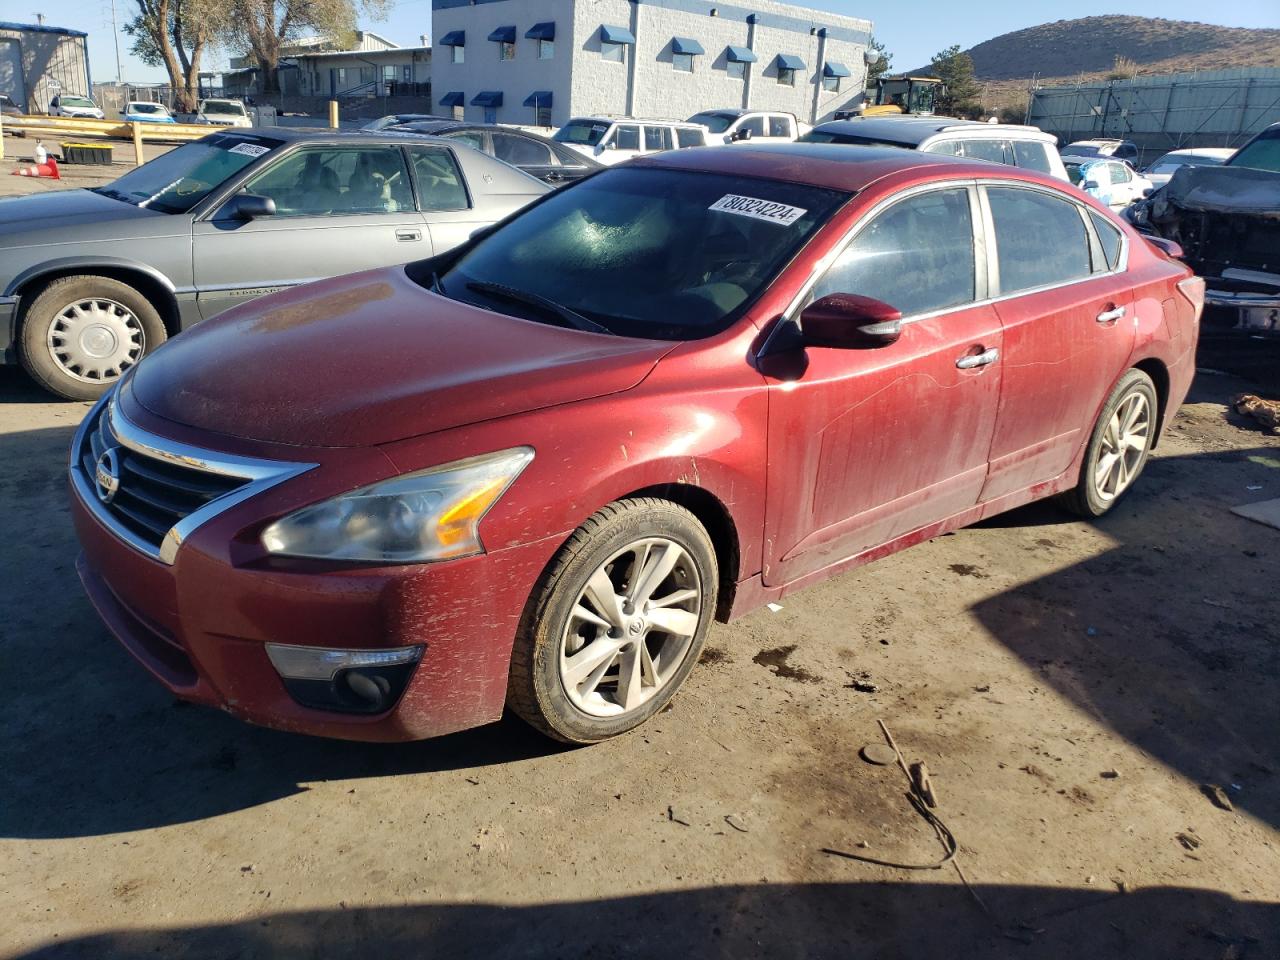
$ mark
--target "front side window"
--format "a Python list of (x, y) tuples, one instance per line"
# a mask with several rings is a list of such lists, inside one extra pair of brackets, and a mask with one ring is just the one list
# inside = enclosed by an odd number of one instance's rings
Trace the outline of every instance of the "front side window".
[(278, 217), (317, 216), (404, 212), (413, 210), (412, 191), (402, 155), (398, 147), (375, 147), (306, 148), (283, 158), (246, 183), (245, 192), (267, 197), (275, 201)]
[(449, 150), (427, 147), (411, 147), (409, 151), (413, 167), (421, 210), (428, 211), (459, 210), (469, 207), (466, 190), (456, 161)]
[(625, 44), (601, 41), (601, 55), (603, 60), (614, 62), (624, 62), (625, 56)]
[(689, 54), (673, 53), (672, 60), (674, 70), (678, 72), (693, 72), (693, 55)]
[(833, 293), (850, 293), (874, 298), (895, 306), (905, 316), (920, 315), (972, 302), (977, 294), (973, 230), (968, 191), (961, 187), (926, 192), (903, 200), (891, 206), (861, 230), (811, 292), (814, 300)]
[(640, 150), (640, 127), (633, 125), (618, 125), (612, 138), (612, 142), (615, 149), (624, 150)]
[(779, 85), (794, 86), (796, 81), (796, 70), (794, 69), (779, 67), (777, 71), (777, 80)]
[(1035, 190), (1006, 187), (986, 187), (995, 231), (1001, 294), (1065, 283), (1090, 276), (1092, 269), (1088, 239), (1078, 207), (1070, 201)]
[(1046, 145), (1037, 141), (1014, 141), (1012, 144), (1015, 162), (1018, 167), (1029, 169), (1048, 174), (1053, 172)]
[(745, 79), (745, 63), (740, 61), (733, 61), (731, 60), (726, 62), (726, 72), (728, 77), (738, 79)]
[(1127, 184), (1133, 179), (1127, 167), (1121, 163), (1112, 163), (1108, 165), (1110, 169), (1110, 182), (1113, 184)]
[(1116, 269), (1118, 265), (1120, 252), (1122, 245), (1122, 234), (1115, 226), (1099, 213), (1091, 210), (1089, 213), (1102, 248), (1106, 262), (1105, 267), (1098, 264), (1095, 272), (1103, 272)]
[(759, 115), (749, 117), (743, 120), (739, 126), (737, 132), (749, 131), (752, 137), (759, 137), (764, 136), (765, 126), (764, 117)]
[(540, 39), (538, 42), (538, 59), (543, 60), (549, 60), (554, 58), (554, 40)]
[(167, 213), (181, 213), (192, 209), (215, 189), (260, 157), (281, 146), (281, 141), (267, 138), (215, 135), (173, 149), (138, 167), (111, 183), (94, 189), (98, 194)]
[[(796, 183), (699, 172), (621, 167), (604, 171), (531, 207), (476, 244), (441, 278), (444, 295), (489, 309), (547, 323), (565, 323), (553, 313), (484, 291), (486, 285), (497, 285), (554, 301), (620, 335), (670, 340), (700, 339), (724, 329), (742, 315), (825, 222), (848, 200), (848, 194)], [(430, 277), (414, 277), (426, 285)]]

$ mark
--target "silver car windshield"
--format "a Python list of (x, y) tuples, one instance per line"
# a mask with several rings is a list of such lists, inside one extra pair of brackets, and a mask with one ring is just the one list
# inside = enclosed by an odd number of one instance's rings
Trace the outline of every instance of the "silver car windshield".
[(808, 240), (850, 198), (848, 193), (789, 182), (700, 172), (635, 168), (611, 169), (549, 196), (475, 244), (433, 285), (443, 295), (488, 309), (550, 323), (564, 322), (566, 311), (621, 335), (670, 340), (701, 339), (726, 328), (749, 308)]
[(109, 184), (94, 190), (101, 195), (165, 213), (186, 213), (227, 180), (260, 157), (281, 146), (282, 141), (269, 138), (220, 135), (183, 145), (156, 158)]

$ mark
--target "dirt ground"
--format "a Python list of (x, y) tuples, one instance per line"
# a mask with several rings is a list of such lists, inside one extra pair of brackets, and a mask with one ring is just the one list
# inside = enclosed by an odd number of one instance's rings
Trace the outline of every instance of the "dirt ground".
[[(54, 403), (14, 368), (0, 369), (0, 826), (0, 957), (797, 957), (1261, 960), (1280, 956), (1280, 531), (1233, 516), (1231, 506), (1280, 496), (1280, 438), (1226, 410), (1225, 400), (1251, 385), (1231, 376), (1204, 373), (1131, 497), (1102, 521), (1081, 522), (1040, 504), (933, 541), (792, 596), (783, 605), (713, 629), (706, 656), (670, 709), (633, 735), (587, 749), (566, 749), (540, 739), (515, 719), (440, 740), (388, 747), (325, 741), (251, 728), (217, 712), (174, 703), (105, 632), (79, 590), (63, 478), (66, 447), (86, 404)], [(881, 859), (927, 863), (942, 856), (938, 839), (907, 803), (902, 773), (862, 761), (858, 749), (879, 739), (881, 718), (909, 759), (927, 761), (969, 890), (954, 868), (908, 871), (864, 864), (822, 852), (833, 847)], [(1233, 810), (1211, 803), (1208, 784), (1220, 786)]]

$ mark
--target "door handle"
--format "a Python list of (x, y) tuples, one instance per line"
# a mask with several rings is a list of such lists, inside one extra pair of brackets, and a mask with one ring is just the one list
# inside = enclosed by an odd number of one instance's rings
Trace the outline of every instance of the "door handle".
[(1099, 323), (1108, 323), (1117, 321), (1125, 316), (1126, 312), (1126, 308), (1122, 306), (1101, 312), (1097, 315), (1096, 320)]
[(997, 360), (1000, 352), (995, 348), (991, 348), (979, 354), (961, 356), (956, 362), (956, 367), (960, 369), (971, 369), (991, 364)]
[(401, 228), (396, 230), (395, 234), (398, 241), (417, 241), (421, 240), (422, 234), (420, 230), (416, 229)]

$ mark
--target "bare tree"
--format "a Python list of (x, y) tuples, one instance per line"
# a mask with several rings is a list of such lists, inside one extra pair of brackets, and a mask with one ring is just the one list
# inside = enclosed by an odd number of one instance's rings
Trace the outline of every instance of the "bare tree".
[(176, 109), (180, 112), (194, 112), (199, 95), (199, 75), (202, 56), (215, 42), (222, 26), (225, 8), (218, 0), (135, 0), (138, 12), (123, 28), (133, 39), (132, 51), (146, 64), (165, 67), (174, 96)]

